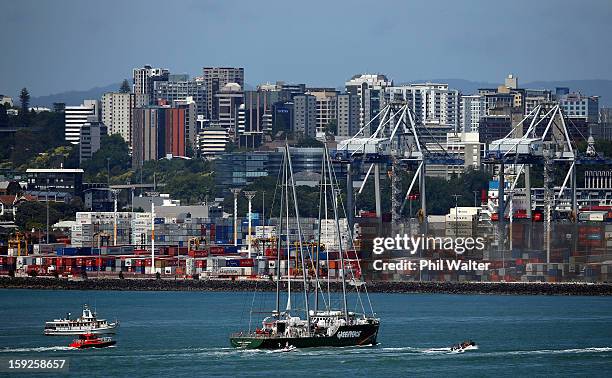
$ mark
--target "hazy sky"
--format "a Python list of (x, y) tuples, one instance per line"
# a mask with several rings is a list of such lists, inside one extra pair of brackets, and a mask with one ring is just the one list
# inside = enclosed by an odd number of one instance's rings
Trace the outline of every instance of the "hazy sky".
[(252, 85), (267, 81), (304, 82), (311, 85), (339, 86), (353, 74), (361, 72), (384, 73), (397, 82), (430, 78), (455, 78), (494, 82), (500, 82), (507, 73), (513, 72), (524, 82), (536, 80), (591, 79), (612, 79), (612, 1), (473, 0), (382, 1), (285, 0), (229, 1), (195, 0), (169, 1), (0, 0), (0, 24), (3, 30), (0, 63), (0, 92), (15, 96), (21, 87), (27, 86), (33, 96), (106, 85), (131, 77), (131, 68), (146, 64), (168, 68), (172, 72), (199, 75), (203, 66), (227, 65), (245, 67), (245, 81)]

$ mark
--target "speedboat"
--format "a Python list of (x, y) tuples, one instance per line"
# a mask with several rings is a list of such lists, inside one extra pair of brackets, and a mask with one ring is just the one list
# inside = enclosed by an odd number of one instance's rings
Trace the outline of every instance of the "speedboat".
[(119, 321), (111, 322), (104, 319), (98, 319), (96, 312), (91, 310), (88, 305), (84, 305), (83, 308), (82, 315), (78, 318), (74, 319), (70, 319), (70, 313), (67, 314), (65, 318), (46, 322), (44, 332), (45, 335), (57, 336), (78, 335), (85, 333), (98, 334), (103, 334), (114, 333), (119, 326)]
[(462, 343), (451, 346), (450, 351), (453, 352), (459, 353), (463, 352), (467, 350), (477, 349), (477, 347), (476, 343), (470, 340), (469, 340), (462, 342)]
[(79, 339), (74, 340), (69, 346), (75, 348), (79, 349), (94, 348), (102, 348), (111, 346), (116, 344), (116, 341), (111, 339), (110, 337), (98, 337), (97, 335), (90, 333), (87, 333), (79, 335)]

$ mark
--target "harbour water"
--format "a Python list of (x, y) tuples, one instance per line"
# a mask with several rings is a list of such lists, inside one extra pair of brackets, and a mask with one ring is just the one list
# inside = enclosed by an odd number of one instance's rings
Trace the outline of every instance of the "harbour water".
[[(374, 294), (370, 296), (377, 315), (382, 319), (378, 345), (371, 347), (307, 349), (284, 353), (264, 351), (242, 351), (229, 348), (228, 334), (240, 328), (248, 327), (249, 313), (254, 295), (248, 292), (168, 292), (0, 290), (0, 358), (25, 358), (70, 357), (69, 376), (128, 376), (132, 377), (167, 376), (314, 376), (525, 376), (544, 375), (575, 376), (612, 376), (612, 297), (458, 295)], [(72, 337), (43, 337), (44, 321), (63, 316), (69, 311), (76, 316), (84, 302), (97, 308), (100, 317), (121, 322), (115, 347), (96, 350), (72, 350), (67, 347)], [(448, 346), (470, 338), (478, 343), (480, 349), (459, 354), (449, 353)], [(271, 306), (274, 293), (257, 293), (255, 300)], [(253, 328), (257, 322), (264, 314), (253, 314)]]

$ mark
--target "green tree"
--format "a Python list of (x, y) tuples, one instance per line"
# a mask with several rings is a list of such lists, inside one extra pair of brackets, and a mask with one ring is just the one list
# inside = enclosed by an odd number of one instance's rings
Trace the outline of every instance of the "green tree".
[(10, 162), (13, 167), (18, 168), (18, 167), (27, 168), (27, 164), (40, 154), (67, 144), (64, 138), (64, 118), (62, 113), (44, 112), (39, 113), (28, 114), (30, 127), (26, 128), (21, 128), (21, 119), (17, 117), (9, 117), (9, 127), (18, 128), (16, 133), (0, 138), (0, 160), (4, 160)]
[(131, 91), (130, 85), (127, 79), (124, 79), (119, 90), (119, 92), (124, 93), (130, 93)]
[(334, 119), (329, 122), (325, 129), (326, 133), (332, 135), (336, 135), (337, 133), (337, 120)]
[(86, 179), (99, 182), (104, 182), (108, 180), (108, 170), (110, 170), (110, 177), (124, 175), (130, 167), (131, 161), (129, 154), (129, 147), (122, 137), (118, 134), (114, 134), (101, 138), (101, 148), (93, 154), (92, 158), (83, 163), (83, 167)]
[(308, 137), (302, 137), (298, 142), (293, 145), (296, 147), (324, 147), (323, 143), (314, 138)]

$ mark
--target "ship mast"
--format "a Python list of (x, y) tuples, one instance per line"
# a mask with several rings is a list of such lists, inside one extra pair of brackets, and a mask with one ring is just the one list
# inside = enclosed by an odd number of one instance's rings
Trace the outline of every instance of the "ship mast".
[[(337, 204), (336, 197), (337, 199), (337, 193), (332, 187), (333, 198), (332, 202), (333, 206), (334, 217), (338, 239), (339, 251), (341, 267), (342, 276), (341, 278), (342, 284), (343, 304), (343, 308), (346, 321), (348, 322), (349, 319), (346, 293), (345, 270), (344, 260), (344, 256), (342, 244), (342, 240), (339, 223)], [(328, 168), (328, 173), (330, 182), (333, 183), (331, 171), (332, 171), (331, 163), (328, 150), (326, 144), (325, 149), (325, 155), (324, 157), (327, 162)]]
[(290, 228), (289, 221), (289, 208), (288, 185), (288, 162), (286, 161), (284, 176), (285, 177), (284, 182), (285, 207), (286, 215), (286, 236), (287, 260), (287, 268), (288, 290), (288, 295), (287, 302), (286, 311), (291, 311), (291, 281), (292, 275), (290, 269), (290, 260), (291, 262), (290, 253), (290, 243), (289, 232)]
[(276, 286), (276, 315), (280, 318), (280, 288), (281, 274), (280, 270), (282, 238), (283, 214), (284, 199), (283, 190), (284, 181), (286, 180), (285, 175), (285, 170), (286, 160), (283, 155), (283, 159), (281, 169), (283, 173), (282, 175), (281, 188), (280, 205), (279, 224), (279, 228), (277, 234), (277, 249), (276, 273), (277, 271), (276, 278), (277, 283)]
[(305, 260), (303, 250), (303, 245), (301, 227), (300, 223), (298, 206), (297, 195), (293, 173), (291, 158), (288, 143), (285, 146), (287, 156), (287, 160), (291, 181), (291, 185), (293, 196), (298, 235), (298, 242), (300, 255), (301, 259), (302, 269), (303, 282), (304, 300), (305, 305), (306, 319), (308, 327), (307, 331), (307, 335), (310, 335), (310, 316), (308, 296), (308, 289), (306, 275), (307, 274)]
[(322, 229), (321, 224), (321, 213), (323, 204), (322, 203), (322, 196), (325, 195), (324, 189), (325, 165), (325, 160), (322, 158), (321, 174), (320, 179), (319, 203), (318, 224), (318, 232), (317, 247), (315, 269), (315, 279), (316, 283), (315, 288), (315, 307), (314, 309), (316, 315), (319, 306), (319, 262), (321, 239), (321, 233)]

